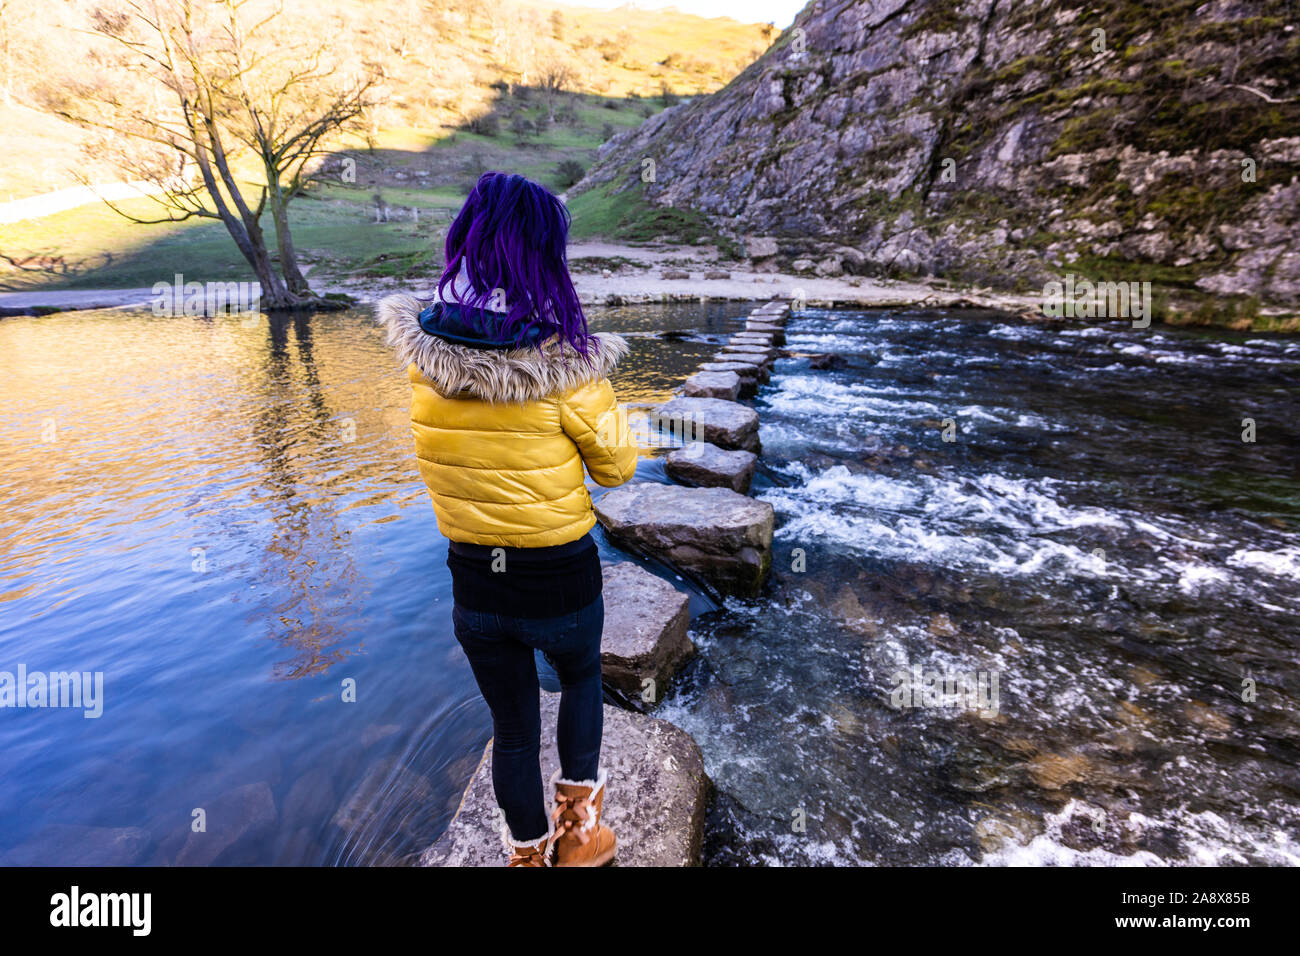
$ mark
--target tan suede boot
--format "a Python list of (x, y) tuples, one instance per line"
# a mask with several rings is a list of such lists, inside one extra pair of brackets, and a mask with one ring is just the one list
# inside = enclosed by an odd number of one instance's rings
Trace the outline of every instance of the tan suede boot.
[(508, 855), (507, 867), (546, 867), (552, 865), (554, 827), (549, 825), (547, 834), (540, 839), (521, 842), (514, 840), (502, 820), (503, 837)]
[(552, 865), (559, 867), (597, 867), (607, 865), (615, 856), (617, 841), (610, 828), (600, 823), (607, 773), (602, 769), (595, 781), (573, 781), (561, 779), (558, 771), (551, 780), (555, 788), (554, 835), (552, 842), (555, 856)]

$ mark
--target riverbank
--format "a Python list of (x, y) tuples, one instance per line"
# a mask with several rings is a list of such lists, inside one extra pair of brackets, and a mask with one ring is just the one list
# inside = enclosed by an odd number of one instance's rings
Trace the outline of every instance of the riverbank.
[[(771, 270), (747, 260), (727, 260), (714, 245), (689, 245), (666, 243), (633, 244), (584, 239), (570, 243), (569, 262), (581, 303), (592, 306), (713, 300), (763, 302), (778, 296), (796, 307), (975, 309), (1002, 311), (1030, 321), (1067, 321), (1044, 315), (1042, 292), (1018, 293), (954, 284), (938, 278), (897, 279), (848, 275), (831, 276)], [(148, 309), (156, 296), (148, 286), (117, 289), (30, 290), (0, 293), (0, 315), (35, 315), (100, 308)], [(1300, 316), (1275, 310), (1262, 310), (1245, 316), (1200, 309), (1190, 301), (1171, 311), (1175, 293), (1158, 292), (1152, 324), (1224, 327), (1236, 330), (1293, 332), (1300, 329)], [(369, 305), (396, 291), (428, 292), (436, 280), (434, 273), (417, 280), (379, 276), (334, 276), (307, 270), (319, 293), (348, 295), (360, 305)]]

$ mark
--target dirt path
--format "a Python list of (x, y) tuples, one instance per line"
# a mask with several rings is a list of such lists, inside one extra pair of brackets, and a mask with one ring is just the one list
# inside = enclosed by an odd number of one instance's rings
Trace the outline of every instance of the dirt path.
[[(764, 300), (780, 297), (814, 304), (854, 304), (870, 307), (928, 306), (933, 307), (970, 306), (1022, 313), (1038, 309), (1040, 297), (952, 287), (940, 282), (904, 281), (853, 276), (824, 277), (757, 271), (744, 262), (720, 262), (713, 246), (634, 246), (598, 241), (573, 242), (568, 250), (575, 286), (584, 305), (709, 299)], [(154, 297), (151, 288), (0, 293), (0, 309), (49, 308), (64, 310), (147, 307)], [(320, 292), (344, 292), (367, 304), (398, 290), (428, 295), (437, 277), (432, 275), (425, 281), (346, 278), (314, 282)], [(685, 272), (690, 278), (664, 278), (669, 274)], [(704, 278), (707, 273), (726, 273), (726, 278)]]

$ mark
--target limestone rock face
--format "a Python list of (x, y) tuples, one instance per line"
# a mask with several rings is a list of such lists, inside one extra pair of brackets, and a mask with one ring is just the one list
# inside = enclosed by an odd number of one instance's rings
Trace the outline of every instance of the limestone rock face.
[(688, 635), (689, 615), (689, 597), (666, 581), (626, 560), (603, 569), (605, 618), (601, 644), (602, 674), (605, 681), (627, 694), (649, 704), (658, 703), (663, 697), (673, 676), (696, 650)]
[[(608, 774), (602, 820), (612, 828), (619, 842), (615, 866), (676, 867), (700, 864), (705, 812), (711, 784), (704, 770), (700, 749), (688, 734), (667, 722), (606, 705), (601, 761)], [(490, 742), (446, 832), (420, 856), (422, 866), (504, 866), (506, 861), (498, 810), (491, 782), (491, 746)], [(542, 770), (544, 784), (559, 766), (554, 743), (559, 694), (542, 693)]]
[[(697, 212), (740, 237), (746, 254), (812, 275), (933, 273), (976, 284), (1039, 288), (1084, 258), (1133, 265), (1095, 278), (1110, 282), (1141, 275), (1141, 264), (1172, 269), (1207, 293), (1255, 294), (1265, 305), (1300, 306), (1300, 81), (1294, 69), (1296, 31), (1262, 24), (1293, 24), (1295, 12), (1276, 0), (1207, 0), (1186, 16), (1169, 16), (1165, 5), (1106, 0), (1087, 5), (1074, 0), (812, 0), (759, 60), (723, 89), (657, 115), (609, 144), (570, 197), (597, 186), (634, 191), (651, 204)], [(643, 184), (638, 173), (645, 157), (674, 173)]]
[(673, 451), (665, 459), (665, 470), (670, 477), (684, 484), (701, 487), (725, 487), (741, 494), (747, 493), (756, 467), (756, 457), (753, 453), (741, 450), (727, 451), (705, 442), (694, 442), (684, 448)]
[(655, 414), (662, 426), (684, 436), (688, 440), (703, 440), (724, 448), (757, 451), (759, 447), (758, 431), (759, 419), (756, 410), (735, 402), (712, 398), (687, 398), (675, 398), (657, 408)]
[(699, 577), (720, 593), (750, 596), (757, 594), (770, 566), (774, 513), (770, 503), (757, 501), (725, 488), (694, 488), (640, 481), (611, 490), (596, 501), (595, 510), (602, 525), (616, 542), (652, 555)]

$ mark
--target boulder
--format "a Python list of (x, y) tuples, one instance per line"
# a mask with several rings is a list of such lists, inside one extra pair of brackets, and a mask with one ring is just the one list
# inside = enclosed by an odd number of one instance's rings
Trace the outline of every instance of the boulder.
[(721, 594), (757, 595), (770, 565), (774, 515), (772, 506), (724, 488), (694, 488), (640, 481), (611, 490), (599, 498), (595, 506), (598, 519), (615, 542), (649, 554), (697, 576)]
[[(606, 705), (601, 763), (608, 773), (602, 820), (615, 831), (619, 844), (614, 866), (675, 867), (700, 865), (705, 812), (711, 785), (705, 772), (700, 748), (687, 733), (666, 722)], [(499, 813), (491, 783), (491, 741), (489, 743), (446, 831), (419, 859), (423, 866), (504, 866), (506, 859)], [(559, 766), (554, 743), (559, 694), (542, 693), (542, 770), (545, 783)]]
[(643, 569), (635, 563), (624, 561), (604, 567), (603, 590), (605, 617), (601, 643), (602, 674), (605, 681), (631, 697), (638, 697), (646, 704), (656, 704), (662, 699), (674, 675), (696, 650), (688, 635), (689, 615), (689, 597), (667, 581)]
[(706, 442), (694, 442), (684, 448), (675, 450), (665, 457), (665, 470), (672, 479), (688, 485), (703, 487), (725, 487), (741, 494), (747, 493), (755, 470), (757, 457), (751, 452), (740, 450), (725, 450)]
[(654, 416), (661, 428), (681, 437), (684, 442), (699, 440), (707, 441), (724, 448), (759, 451), (759, 419), (755, 410), (735, 402), (712, 398), (693, 398), (683, 397), (674, 399), (655, 409)]
[(744, 238), (743, 243), (746, 254), (751, 258), (765, 258), (779, 254), (778, 243), (776, 237), (762, 236), (750, 236)]
[(690, 273), (682, 270), (663, 270), (660, 277), (666, 280), (686, 280), (690, 279)]
[(741, 385), (740, 376), (734, 371), (699, 371), (685, 380), (684, 387), (684, 394), (689, 397), (713, 398), (734, 401), (738, 396)]
[(816, 353), (809, 356), (809, 360), (810, 368), (818, 370), (825, 370), (842, 369), (848, 366), (848, 361), (838, 354), (828, 353)]
[(709, 270), (704, 273), (703, 278), (706, 280), (726, 280), (731, 278), (730, 272), (719, 270)]

